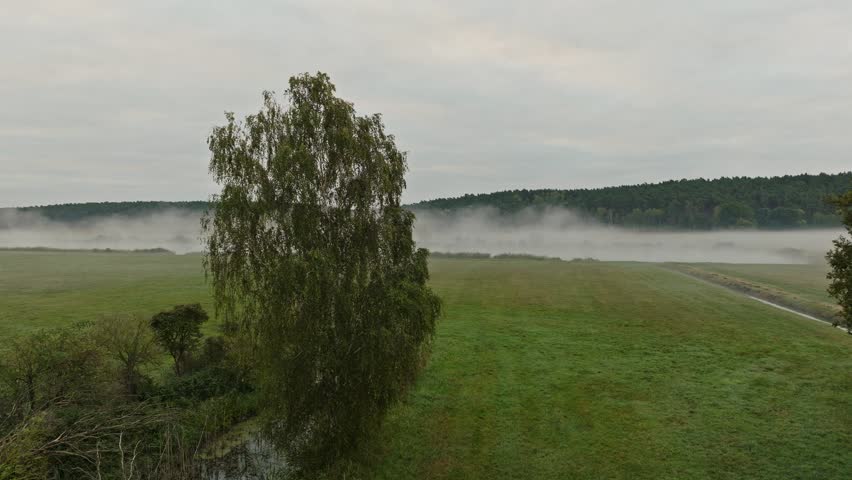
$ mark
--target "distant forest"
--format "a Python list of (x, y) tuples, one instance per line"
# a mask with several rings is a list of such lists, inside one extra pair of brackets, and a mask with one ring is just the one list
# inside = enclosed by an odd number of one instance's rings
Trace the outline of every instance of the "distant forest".
[(447, 212), (466, 208), (491, 207), (502, 213), (514, 213), (526, 208), (560, 207), (573, 210), (583, 216), (606, 224), (642, 228), (706, 229), (721, 228), (784, 228), (840, 226), (840, 219), (835, 213), (834, 208), (826, 203), (826, 197), (852, 190), (852, 172), (837, 174), (801, 175), (765, 178), (736, 177), (715, 179), (673, 180), (660, 183), (590, 189), (562, 190), (549, 189), (533, 190), (515, 190), (425, 201), (409, 206), (413, 211), (424, 210)]
[[(736, 177), (715, 179), (673, 180), (660, 183), (590, 189), (560, 190), (552, 189), (516, 190), (433, 200), (407, 205), (413, 211), (449, 212), (466, 208), (491, 207), (502, 213), (513, 213), (527, 208), (542, 209), (550, 207), (571, 209), (587, 219), (593, 219), (605, 224), (642, 228), (704, 229), (723, 228), (783, 228), (840, 226), (840, 219), (825, 201), (828, 196), (842, 193), (852, 188), (852, 172), (837, 174), (801, 175), (765, 178)], [(53, 221), (73, 223), (114, 215), (134, 218), (175, 210), (203, 213), (210, 205), (203, 201), (185, 202), (111, 202), (53, 205), (0, 210), (0, 221), (3, 211), (33, 212)]]
[(0, 209), (0, 215), (5, 211), (13, 210), (23, 213), (36, 213), (49, 220), (66, 223), (76, 223), (109, 216), (121, 216), (131, 218), (143, 217), (170, 211), (178, 210), (186, 212), (197, 212), (200, 216), (208, 207), (208, 202), (200, 201), (165, 202), (160, 201), (137, 201), (133, 202), (103, 202), (81, 203), (23, 207), (15, 209)]

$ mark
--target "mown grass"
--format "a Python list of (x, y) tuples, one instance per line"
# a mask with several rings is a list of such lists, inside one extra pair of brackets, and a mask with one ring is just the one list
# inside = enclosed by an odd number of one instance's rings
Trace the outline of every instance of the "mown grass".
[(850, 338), (835, 329), (769, 308), (720, 288), (693, 281), (651, 265), (459, 261), (433, 261), (434, 285), (447, 304), (430, 365), (408, 404), (395, 410), (382, 433), (373, 457), (377, 465), (367, 476), (388, 478), (845, 478), (852, 469), (852, 456), (847, 455), (852, 433), (852, 364)]
[[(839, 330), (768, 307), (723, 289), (650, 264), (573, 263), (549, 261), (436, 259), (431, 262), (433, 287), (445, 301), (445, 314), (438, 327), (431, 360), (406, 402), (393, 409), (382, 429), (364, 449), (362, 464), (352, 472), (363, 478), (687, 478), (842, 479), (852, 473), (852, 354), (852, 338)], [(42, 325), (55, 325), (109, 311), (155, 312), (176, 303), (210, 303), (198, 257), (78, 254), (25, 256), (0, 254), (0, 336)]]

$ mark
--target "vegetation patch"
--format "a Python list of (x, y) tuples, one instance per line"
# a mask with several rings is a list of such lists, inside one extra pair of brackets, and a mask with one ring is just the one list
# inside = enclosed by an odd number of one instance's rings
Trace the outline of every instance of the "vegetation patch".
[[(69, 478), (176, 479), (197, 478), (205, 465), (198, 451), (235, 425), (258, 414), (257, 400), (244, 372), (227, 356), (228, 348), (224, 341), (207, 338), (203, 348), (196, 348), (201, 337), (197, 315), (207, 318), (198, 305), (188, 305), (155, 315), (156, 322), (136, 315), (118, 315), (64, 327), (40, 330), (8, 339), (0, 358), (0, 480), (21, 480), (49, 478)], [(161, 371), (159, 361), (163, 356), (159, 346), (173, 350), (175, 335), (164, 337), (162, 323), (177, 323), (196, 343), (181, 343), (180, 355), (174, 355), (174, 374), (155, 380), (150, 373)]]

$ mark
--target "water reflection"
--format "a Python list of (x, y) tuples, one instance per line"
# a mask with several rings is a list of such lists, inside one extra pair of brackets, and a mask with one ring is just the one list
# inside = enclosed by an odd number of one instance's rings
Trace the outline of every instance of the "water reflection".
[(236, 427), (229, 433), (209, 447), (200, 457), (200, 478), (207, 480), (267, 480), (284, 478), (287, 472), (286, 463), (283, 458), (269, 441), (264, 438), (255, 424), (247, 422)]

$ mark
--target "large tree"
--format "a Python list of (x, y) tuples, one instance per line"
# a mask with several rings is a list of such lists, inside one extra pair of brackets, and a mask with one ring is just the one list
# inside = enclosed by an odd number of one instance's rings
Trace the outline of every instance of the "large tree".
[[(826, 256), (832, 270), (827, 274), (830, 281), (828, 290), (831, 295), (836, 298), (841, 308), (842, 321), (848, 332), (852, 335), (852, 239), (842, 236), (833, 242), (835, 246)], [(852, 190), (843, 195), (833, 198), (832, 202), (838, 209), (838, 213), (842, 218), (848, 234), (852, 237)]]
[(405, 187), (406, 157), (386, 131), (379, 115), (357, 116), (352, 104), (337, 97), (327, 74), (291, 77), (282, 105), (271, 92), (264, 92), (262, 110), (241, 122), (226, 113), (227, 123), (214, 129), (208, 141), (211, 154), (210, 171), (222, 188), (203, 224), (206, 234), (205, 264), (212, 278), (217, 307), (227, 324), (255, 342), (258, 383), (264, 402), (267, 431), (295, 464), (305, 469), (321, 468), (351, 451), (380, 421), (387, 410), (412, 383), (425, 361), (441, 302), (428, 288), (427, 250), (417, 249), (412, 239), (413, 214), (400, 207), (400, 196)]

